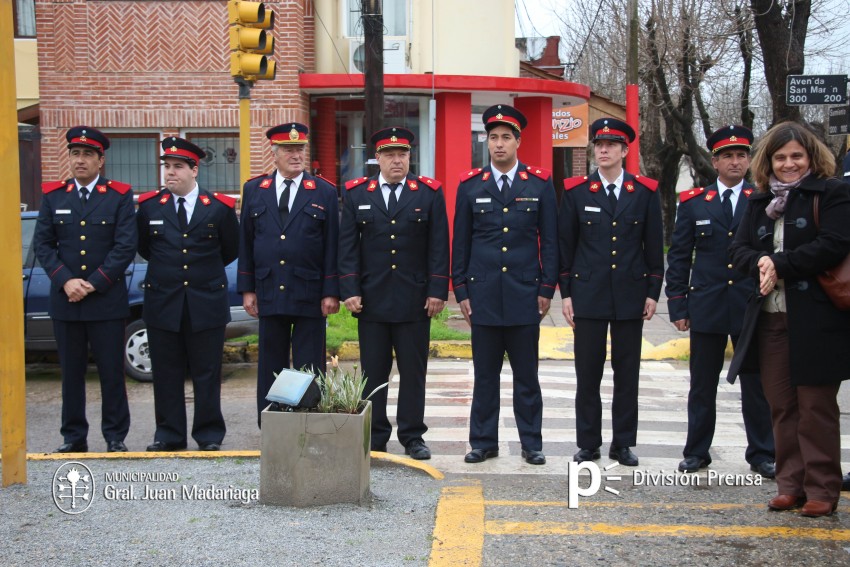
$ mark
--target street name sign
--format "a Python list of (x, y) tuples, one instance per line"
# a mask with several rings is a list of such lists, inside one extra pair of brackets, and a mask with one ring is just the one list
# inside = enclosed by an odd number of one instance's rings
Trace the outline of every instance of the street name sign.
[(847, 104), (847, 76), (843, 75), (788, 75), (786, 82), (786, 100), (788, 105), (839, 104)]

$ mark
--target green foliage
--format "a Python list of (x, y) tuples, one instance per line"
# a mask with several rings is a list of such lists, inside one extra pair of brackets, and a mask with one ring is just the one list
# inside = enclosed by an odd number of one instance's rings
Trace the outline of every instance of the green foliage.
[(321, 399), (315, 411), (322, 413), (342, 413), (357, 414), (362, 408), (362, 402), (369, 399), (376, 391), (388, 386), (387, 382), (376, 388), (364, 398), (363, 394), (366, 384), (366, 376), (362, 372), (358, 373), (358, 368), (355, 364), (352, 372), (339, 368), (337, 358), (333, 356), (331, 366), (327, 373), (320, 373), (316, 379), (321, 393)]
[[(342, 307), (339, 313), (331, 315), (327, 318), (328, 325), (327, 327), (326, 346), (328, 354), (336, 354), (344, 342), (358, 340), (358, 322), (346, 308)], [(449, 327), (446, 323), (450, 314), (446, 308), (431, 320), (431, 327), (430, 336), (431, 340), (468, 340), (471, 332), (459, 330)], [(257, 335), (249, 335), (238, 339), (254, 345), (257, 341)]]

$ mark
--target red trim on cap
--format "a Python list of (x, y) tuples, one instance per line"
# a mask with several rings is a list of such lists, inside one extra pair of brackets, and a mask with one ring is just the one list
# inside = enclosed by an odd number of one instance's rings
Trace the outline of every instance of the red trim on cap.
[(731, 136), (731, 137), (721, 140), (714, 144), (712, 148), (712, 152), (715, 153), (727, 147), (733, 147), (738, 146), (743, 147), (750, 148), (751, 146), (750, 140), (745, 137)]
[(522, 129), (517, 119), (513, 117), (502, 114), (498, 114), (491, 117), (487, 120), (487, 124), (495, 122), (500, 122), (507, 123), (514, 127), (515, 129), (520, 130)]
[(98, 148), (102, 151), (104, 151), (103, 145), (95, 139), (85, 136), (72, 138), (68, 143), (69, 145), (76, 144), (90, 146)]
[(594, 138), (596, 138), (600, 135), (609, 136), (619, 136), (626, 140), (630, 139), (626, 133), (619, 130), (608, 128), (606, 132), (604, 128), (599, 130), (595, 133)]
[(395, 141), (391, 138), (380, 140), (376, 143), (376, 151), (380, 151), (382, 149), (386, 147), (402, 147), (410, 149), (411, 145), (410, 141), (405, 138), (400, 138), (396, 137)]
[(175, 146), (171, 146), (164, 150), (165, 153), (163, 157), (178, 157), (187, 158), (195, 161), (196, 163), (201, 161), (200, 160), (199, 156), (192, 152), (188, 150), (182, 149)]
[(308, 143), (308, 136), (303, 132), (296, 130), (298, 134), (298, 138), (291, 138), (291, 129), (290, 131), (273, 134), (270, 138), (270, 142), (277, 145), (282, 144), (301, 144)]

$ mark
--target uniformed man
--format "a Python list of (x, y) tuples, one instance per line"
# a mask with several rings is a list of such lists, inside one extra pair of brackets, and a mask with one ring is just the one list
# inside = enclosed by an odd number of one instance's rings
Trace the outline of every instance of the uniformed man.
[(471, 410), (469, 442), (472, 450), (464, 456), (467, 463), (480, 463), (499, 454), (498, 430), (500, 399), (500, 374), (506, 352), (513, 372), (513, 409), (521, 444), (522, 457), (531, 465), (546, 464), (542, 448), (542, 396), (538, 378), (538, 345), (540, 321), (549, 309), (557, 281), (557, 207), (552, 178), (549, 171), (521, 163), (516, 157), (527, 118), (515, 108), (504, 104), (489, 107), (482, 116), (488, 136), (490, 167), (470, 171), (462, 177), (458, 188), (455, 213), (452, 267), (455, 294), (464, 317), (471, 326), (474, 373), (474, 388)]
[(187, 374), (192, 380), (195, 405), (192, 436), (202, 451), (218, 451), (226, 431), (220, 400), (222, 351), (226, 324), (231, 320), (225, 266), (237, 257), (239, 236), (234, 198), (202, 189), (197, 184), (198, 164), (206, 155), (201, 148), (181, 138), (169, 137), (161, 142), (165, 187), (140, 196), (137, 217), (139, 233), (139, 252), (149, 263), (146, 277), (143, 318), (146, 323), (152, 364), (156, 426), (154, 442), (146, 448), (149, 452), (180, 450), (187, 448), (187, 430), (184, 385)]
[(600, 388), (606, 354), (607, 333), (610, 327), (614, 390), (612, 407), (613, 435), (608, 457), (628, 466), (638, 466), (638, 459), (630, 449), (636, 444), (638, 417), (638, 389), (643, 321), (651, 319), (655, 312), (662, 285), (663, 271), (662, 227), (660, 203), (656, 193), (657, 181), (624, 171), (622, 163), (636, 134), (628, 124), (612, 118), (603, 118), (594, 122), (590, 128), (597, 171), (591, 175), (565, 179), (559, 217), (561, 267), (560, 282), (564, 316), (574, 330), (577, 385), (575, 404), (578, 453), (573, 457), (577, 463), (600, 458), (602, 412)]
[(309, 130), (304, 124), (288, 123), (267, 130), (277, 171), (250, 180), (244, 185), (237, 290), (242, 293), (244, 308), (249, 315), (259, 318), (259, 353), (257, 398), (258, 424), (262, 410), (269, 404), (265, 398), (274, 381), (274, 373), (290, 367), (325, 373), (326, 317), (339, 311), (339, 288), (336, 268), (339, 223), (337, 190), (331, 183), (306, 171), (309, 158), (307, 147)]
[(87, 452), (88, 425), (85, 412), (85, 376), (90, 346), (96, 362), (101, 385), (102, 405), (101, 429), (109, 452), (127, 452), (124, 440), (129, 430), (130, 418), (123, 368), (124, 319), (130, 315), (124, 272), (135, 256), (137, 237), (131, 186), (99, 176), (110, 141), (102, 132), (87, 126), (79, 126), (69, 129), (66, 135), (73, 178), (43, 184), (43, 196), (34, 238), (34, 246), (38, 260), (51, 280), (49, 313), (52, 318), (62, 373), (62, 413), (60, 431), (65, 441), (55, 452)]
[[(681, 193), (672, 242), (667, 258), (666, 290), (670, 319), (679, 331), (690, 331), (690, 388), (688, 400), (688, 434), (679, 468), (681, 472), (695, 472), (711, 463), (710, 448), (715, 430), (716, 416), (716, 395), (728, 337), (736, 344), (748, 298), (755, 292), (755, 281), (733, 269), (728, 249), (753, 188), (744, 178), (749, 166), (749, 154), (754, 136), (748, 128), (733, 125), (718, 129), (707, 140), (708, 149), (712, 152), (712, 164), (719, 175), (715, 184)], [(769, 406), (764, 396), (759, 374), (741, 374), (742, 411), (748, 443), (745, 456), (752, 470), (768, 478), (774, 478), (774, 444)]]
[[(367, 380), (365, 391), (369, 393), (389, 380), (395, 352), (400, 379), (396, 417), (398, 438), (408, 455), (417, 460), (429, 459), (432, 454), (422, 438), (428, 428), (424, 422), (425, 388), (430, 332), (430, 320), (444, 308), (448, 296), (449, 260), (448, 222), (444, 195), (439, 181), (410, 173), (410, 151), (415, 135), (405, 127), (384, 128), (372, 135), (371, 142), (375, 147), (380, 173), (372, 178), (359, 178), (347, 182), (340, 233), (339, 258), (340, 291), (346, 307), (357, 318), (361, 360)], [(371, 445), (373, 451), (385, 451), (393, 429), (387, 416), (387, 389), (383, 388), (373, 395)]]

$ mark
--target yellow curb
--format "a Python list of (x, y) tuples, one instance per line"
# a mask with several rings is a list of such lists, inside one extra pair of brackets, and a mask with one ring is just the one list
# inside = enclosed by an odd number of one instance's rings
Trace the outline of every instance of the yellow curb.
[[(575, 360), (575, 355), (573, 348), (574, 339), (572, 328), (552, 327), (541, 327), (539, 345), (539, 360)], [(645, 339), (642, 340), (641, 360), (661, 361), (666, 360), (686, 360), (690, 354), (690, 347), (689, 338), (681, 338), (665, 342), (657, 346), (653, 345)], [(471, 342), (460, 340), (450, 341), (431, 341), (429, 351), (429, 357), (434, 358), (459, 359), (472, 359)], [(340, 347), (338, 354), (340, 360), (351, 361), (356, 361), (360, 359), (359, 343), (355, 341), (346, 341)], [(731, 342), (726, 351), (726, 357), (730, 358), (732, 353)], [(610, 355), (610, 345), (608, 349)]]
[(121, 452), (107, 453), (95, 452), (77, 453), (27, 453), (27, 460), (37, 461), (58, 460), (71, 460), (88, 459), (92, 460), (105, 459), (147, 459), (170, 458), (195, 459), (234, 458), (256, 458), (260, 457), (260, 451), (254, 450), (250, 451), (176, 451), (154, 452)]
[(386, 461), (421, 470), (437, 480), (442, 480), (446, 477), (442, 472), (432, 466), (407, 457), (378, 451), (371, 451), (370, 455), (372, 459)]
[(481, 566), (484, 543), (485, 511), (482, 486), (476, 486), (451, 486), (443, 488), (437, 506), (431, 553), (429, 559), (429, 567), (437, 567), (463, 565), (469, 567)]
[[(43, 461), (60, 460), (64, 461), (85, 459), (90, 460), (140, 459), (178, 458), (187, 459), (240, 458), (259, 458), (262, 454), (257, 450), (247, 450), (243, 451), (178, 451), (156, 452), (124, 452), (106, 453), (96, 452), (74, 453), (27, 453), (27, 460), (34, 461)], [(435, 467), (407, 457), (383, 452), (371, 451), (370, 458), (378, 460), (387, 461), (420, 470), (437, 480), (443, 480), (446, 476)]]

